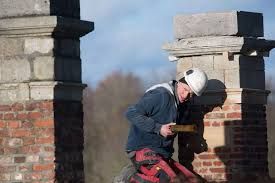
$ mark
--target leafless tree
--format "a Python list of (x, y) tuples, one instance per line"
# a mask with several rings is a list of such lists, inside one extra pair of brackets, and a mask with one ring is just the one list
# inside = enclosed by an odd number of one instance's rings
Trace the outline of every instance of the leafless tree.
[(85, 133), (85, 164), (86, 182), (100, 183), (111, 182), (112, 178), (116, 175), (127, 162), (128, 160), (124, 151), (124, 147), (127, 139), (128, 129), (129, 128), (128, 123), (124, 116), (124, 113), (129, 105), (135, 103), (142, 93), (143, 87), (141, 80), (132, 74), (124, 74), (120, 72), (113, 72), (103, 80), (102, 80), (94, 91), (88, 88), (84, 94), (84, 111)]

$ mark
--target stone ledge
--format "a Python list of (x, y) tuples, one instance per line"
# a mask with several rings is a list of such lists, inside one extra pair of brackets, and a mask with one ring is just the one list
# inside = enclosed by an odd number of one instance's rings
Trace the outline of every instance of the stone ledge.
[(90, 22), (76, 19), (60, 17), (56, 16), (40, 16), (38, 17), (30, 17), (14, 18), (0, 19), (0, 37), (13, 37), (32, 36), (30, 37), (39, 36), (51, 36), (51, 35), (60, 37), (79, 38), (94, 30), (94, 26), (93, 22)]
[(270, 92), (271, 91), (265, 90), (254, 89), (240, 88), (227, 88), (229, 89), (219, 90), (209, 90), (204, 93), (205, 94), (200, 97), (195, 97), (192, 102), (193, 104), (198, 105), (213, 105), (218, 104), (216, 105), (231, 104), (263, 104), (263, 105), (267, 104), (267, 97)]
[(77, 83), (54, 82), (31, 82), (29, 83), (30, 89), (30, 99), (33, 100), (44, 100), (51, 99), (66, 100), (81, 101), (82, 99), (82, 93), (83, 89), (87, 86), (85, 84)]
[(170, 43), (165, 43), (161, 48), (165, 50), (170, 54), (177, 57), (184, 57), (200, 55), (222, 54), (227, 53), (233, 54), (238, 53), (248, 56), (268, 56), (270, 50), (275, 47), (275, 40), (269, 40), (253, 38), (246, 37), (226, 36), (219, 36), (215, 37), (205, 37), (195, 38), (183, 39)]
[(256, 13), (240, 11), (231, 11), (229, 12), (218, 12), (204, 13), (188, 15), (178, 15), (174, 17), (174, 33), (176, 39), (183, 39), (192, 37), (213, 36), (229, 36), (234, 35), (241, 36), (264, 37), (263, 22), (263, 17), (261, 13)]
[(83, 90), (87, 85), (80, 83), (74, 83), (56, 82), (52, 82), (48, 81), (50, 82), (40, 82), (20, 83), (4, 84), (0, 84), (0, 102), (1, 104), (21, 101), (38, 100), (62, 100), (77, 101), (81, 101), (82, 99), (82, 92)]

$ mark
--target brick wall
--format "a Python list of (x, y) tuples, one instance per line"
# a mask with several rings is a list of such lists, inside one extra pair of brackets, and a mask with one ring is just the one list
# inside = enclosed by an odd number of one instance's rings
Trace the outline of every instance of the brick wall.
[[(193, 106), (192, 111), (192, 120), (202, 124), (202, 128), (209, 147), (207, 152), (195, 155), (193, 165), (195, 171), (208, 180), (212, 180), (216, 181), (223, 180), (240, 180), (245, 179), (247, 182), (249, 179), (254, 180), (259, 177), (257, 175), (268, 175), (267, 162), (267, 134), (265, 114), (265, 105), (239, 104), (227, 104), (220, 107), (210, 106)], [(184, 159), (193, 158), (193, 153), (186, 153), (184, 146), (185, 141), (184, 136), (180, 136), (179, 148), (180, 160), (184, 162)]]
[(82, 104), (78, 102), (28, 101), (30, 102), (23, 102), (6, 105), (0, 105), (0, 166), (0, 182), (54, 182), (54, 180), (61, 182), (68, 181), (83, 182), (83, 169), (82, 152), (83, 148), (82, 117)]

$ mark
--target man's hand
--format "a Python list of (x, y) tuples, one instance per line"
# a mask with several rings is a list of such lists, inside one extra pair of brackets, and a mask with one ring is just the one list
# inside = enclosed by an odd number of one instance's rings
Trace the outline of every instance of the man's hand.
[(162, 126), (160, 130), (160, 134), (164, 137), (171, 136), (169, 135), (174, 135), (174, 134), (171, 130), (171, 126), (177, 124), (175, 123), (168, 123), (170, 124), (162, 125)]

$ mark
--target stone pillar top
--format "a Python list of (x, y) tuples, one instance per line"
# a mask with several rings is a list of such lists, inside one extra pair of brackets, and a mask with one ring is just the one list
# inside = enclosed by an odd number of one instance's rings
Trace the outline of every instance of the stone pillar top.
[(228, 12), (220, 12), (204, 13), (188, 15), (178, 15), (174, 17), (174, 33), (176, 39), (182, 39), (194, 37), (213, 36), (234, 36), (257, 37), (264, 37), (263, 21), (263, 17), (261, 13), (256, 13), (240, 11), (230, 11)]
[(162, 48), (167, 51), (172, 55), (178, 57), (184, 57), (204, 55), (221, 54), (229, 55), (238, 54), (249, 56), (269, 56), (269, 51), (275, 47), (275, 41), (271, 40), (267, 40), (258, 37), (264, 37), (263, 16), (261, 13), (257, 13), (240, 11), (229, 11), (227, 12), (216, 12), (187, 15), (176, 15), (174, 18), (174, 25), (175, 41), (172, 43), (165, 43)]
[(33, 16), (52, 15), (75, 18), (79, 19), (80, 17), (80, 7), (79, 0), (0, 0), (0, 19), (4, 18), (13, 17)]

